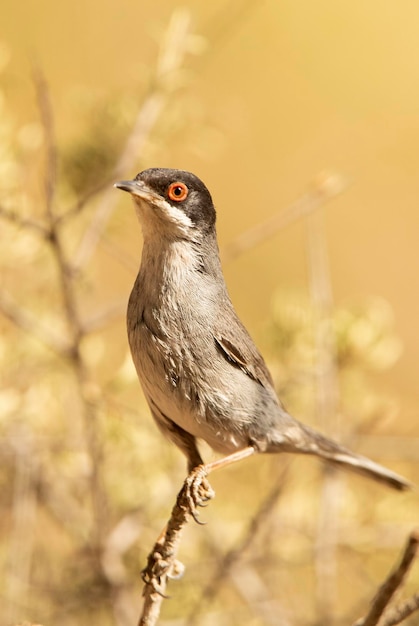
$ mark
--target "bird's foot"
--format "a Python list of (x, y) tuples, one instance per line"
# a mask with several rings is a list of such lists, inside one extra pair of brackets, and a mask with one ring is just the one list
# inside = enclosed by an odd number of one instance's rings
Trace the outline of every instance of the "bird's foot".
[(182, 493), (186, 500), (186, 504), (192, 517), (193, 517), (196, 522), (202, 524), (198, 518), (198, 513), (197, 508), (206, 506), (209, 500), (215, 496), (215, 493), (211, 486), (206, 478), (208, 473), (206, 467), (203, 465), (199, 465), (191, 471), (185, 481)]

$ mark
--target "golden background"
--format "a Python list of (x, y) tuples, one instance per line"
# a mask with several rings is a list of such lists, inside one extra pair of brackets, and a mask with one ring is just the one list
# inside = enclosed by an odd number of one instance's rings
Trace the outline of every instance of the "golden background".
[[(79, 315), (86, 320), (113, 308), (107, 324), (83, 339), (82, 350), (94, 399), (105, 416), (99, 430), (106, 496), (111, 512), (95, 550), (123, 517), (139, 509), (135, 539), (124, 557), (126, 595), (113, 601), (114, 588), (92, 556), (92, 545), (65, 533), (37, 492), (43, 488), (28, 482), (20, 493), (19, 463), (27, 458), (18, 441), (28, 440), (48, 473), (48, 484), (67, 482), (75, 502), (90, 515), (85, 493), (96, 455), (72, 453), (82, 429), (67, 378), (72, 366), (56, 365), (17, 323), (16, 313), (2, 316), (1, 368), (5, 374), (0, 399), (3, 444), (2, 557), (8, 624), (36, 619), (45, 624), (130, 623), (140, 604), (138, 571), (166, 518), (184, 474), (183, 459), (162, 440), (150, 419), (129, 361), (123, 311), (140, 257), (141, 235), (129, 198), (112, 189), (111, 182), (152, 166), (188, 169), (200, 176), (210, 189), (217, 209), (220, 248), (224, 252), (234, 239), (306, 195), (323, 193), (330, 181), (344, 181), (339, 194), (321, 204), (319, 216), (333, 319), (341, 330), (352, 313), (353, 334), (338, 335), (339, 367), (345, 368), (342, 345), (350, 344), (351, 370), (341, 375), (340, 419), (321, 422), (310, 385), (300, 394), (298, 366), (315, 362), (304, 328), (310, 327), (313, 292), (309, 247), (310, 222), (302, 217), (225, 264), (225, 275), (235, 307), (262, 349), (287, 400), (300, 418), (350, 440), (350, 444), (418, 482), (418, 387), (419, 77), (418, 2), (361, 1), (199, 2), (114, 2), (27, 1), (22, 5), (3, 0), (0, 36), (0, 136), (0, 205), (3, 209), (2, 291), (57, 333), (69, 332), (56, 286), (57, 272), (49, 254), (23, 224), (9, 222), (7, 210), (29, 219), (44, 220), (48, 131), (42, 119), (42, 96), (50, 100), (54, 147), (58, 153), (54, 208), (60, 214), (99, 184), (103, 189), (64, 233), (66, 254), (83, 270), (77, 284)], [(418, 517), (417, 497), (396, 495), (357, 479), (348, 479), (339, 513), (332, 520), (337, 534), (333, 576), (319, 572), (312, 556), (322, 512), (317, 462), (297, 459), (276, 513), (210, 606), (193, 618), (200, 624), (285, 624), (346, 623), (362, 614)], [(269, 484), (278, 479), (282, 460), (256, 458), (213, 479), (218, 497), (202, 515), (209, 523), (205, 529), (188, 527), (181, 557), (187, 568), (184, 579), (170, 588), (173, 599), (165, 604), (164, 624), (186, 624), (196, 600), (227, 551), (244, 532)], [(95, 215), (108, 202), (110, 209), (98, 243), (81, 262), (81, 242)], [(144, 128), (122, 169), (120, 160), (139, 114)], [(265, 589), (262, 603), (246, 600), (257, 574)], [(275, 564), (262, 563), (272, 532), (279, 546)], [(27, 523), (16, 521), (27, 498), (36, 514)], [(291, 351), (282, 361), (279, 333), (290, 332)], [(29, 526), (32, 538), (18, 559), (13, 557)], [(320, 597), (334, 580), (332, 607)], [(51, 451), (57, 440), (66, 442), (56, 458)], [(127, 607), (130, 617), (123, 617), (118, 602)], [(326, 585), (315, 591), (320, 576)], [(68, 579), (61, 573), (71, 563)], [(45, 435), (47, 454), (39, 442)], [(378, 344), (377, 356), (367, 361)]]

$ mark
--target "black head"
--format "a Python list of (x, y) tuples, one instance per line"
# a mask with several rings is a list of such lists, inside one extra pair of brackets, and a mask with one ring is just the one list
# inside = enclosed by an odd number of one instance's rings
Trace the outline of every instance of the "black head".
[[(152, 209), (155, 218), (166, 223), (168, 227), (175, 227), (184, 233), (194, 231), (202, 233), (209, 232), (214, 229), (216, 214), (210, 193), (202, 181), (192, 173), (180, 170), (160, 168), (151, 168), (141, 172), (131, 181), (122, 181), (115, 184), (115, 186), (132, 194), (140, 209), (145, 204)], [(144, 221), (148, 216), (143, 214), (139, 217)]]

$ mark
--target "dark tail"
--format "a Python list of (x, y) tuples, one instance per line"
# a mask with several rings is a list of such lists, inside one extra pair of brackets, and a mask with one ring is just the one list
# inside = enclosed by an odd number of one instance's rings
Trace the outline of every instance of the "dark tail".
[[(344, 467), (352, 471), (387, 485), (397, 490), (402, 491), (414, 488), (411, 483), (396, 473), (365, 457), (355, 454), (312, 429), (300, 423), (293, 419), (293, 424), (294, 428), (286, 433), (283, 439), (274, 443), (274, 448), (295, 453), (307, 454), (317, 456), (335, 465)], [(297, 425), (302, 429), (295, 428)]]

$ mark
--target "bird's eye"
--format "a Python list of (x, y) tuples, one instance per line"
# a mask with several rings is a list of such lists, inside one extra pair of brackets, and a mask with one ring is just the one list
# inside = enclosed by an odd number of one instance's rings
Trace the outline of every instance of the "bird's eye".
[(169, 199), (178, 202), (185, 200), (189, 192), (188, 187), (184, 183), (180, 182), (175, 182), (169, 185), (168, 192), (167, 192)]

